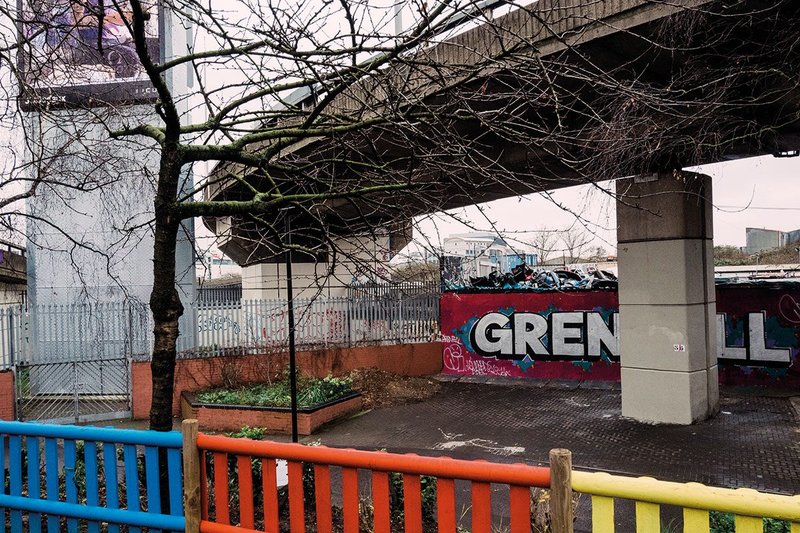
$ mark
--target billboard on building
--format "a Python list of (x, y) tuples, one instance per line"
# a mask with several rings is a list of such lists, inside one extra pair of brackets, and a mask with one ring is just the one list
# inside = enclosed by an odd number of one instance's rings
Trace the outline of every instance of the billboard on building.
[[(18, 59), (21, 85), (21, 106), (23, 110), (35, 110), (44, 107), (87, 107), (103, 105), (152, 101), (156, 95), (139, 59), (131, 32), (132, 9), (128, 1), (109, 2), (101, 0), (17, 0), (20, 19), (20, 46)], [(159, 13), (157, 0), (142, 0), (145, 13), (145, 37), (150, 56), (156, 62), (159, 58)]]

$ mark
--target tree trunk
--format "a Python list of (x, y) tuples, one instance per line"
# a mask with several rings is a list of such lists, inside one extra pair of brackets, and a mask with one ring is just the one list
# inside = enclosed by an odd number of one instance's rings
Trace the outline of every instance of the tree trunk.
[(154, 268), (153, 288), (150, 300), (150, 306), (154, 319), (154, 345), (151, 364), (152, 380), (152, 400), (150, 414), (150, 429), (160, 431), (170, 431), (172, 427), (172, 405), (176, 356), (176, 343), (179, 332), (178, 321), (184, 310), (175, 285), (176, 273), (176, 242), (180, 221), (175, 205), (180, 177), (180, 159), (177, 147), (170, 148), (166, 146), (162, 153), (158, 188), (155, 200)]

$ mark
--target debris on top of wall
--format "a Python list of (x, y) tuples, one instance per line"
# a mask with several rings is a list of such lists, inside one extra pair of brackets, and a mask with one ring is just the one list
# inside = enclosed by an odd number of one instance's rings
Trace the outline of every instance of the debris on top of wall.
[(522, 289), (533, 290), (540, 289), (544, 290), (617, 289), (617, 277), (611, 272), (591, 267), (584, 272), (567, 267), (555, 269), (533, 269), (525, 264), (520, 264), (507, 273), (502, 274), (494, 271), (487, 276), (477, 277), (470, 277), (467, 283), (460, 283), (456, 280), (444, 280), (447, 290), (472, 289)]

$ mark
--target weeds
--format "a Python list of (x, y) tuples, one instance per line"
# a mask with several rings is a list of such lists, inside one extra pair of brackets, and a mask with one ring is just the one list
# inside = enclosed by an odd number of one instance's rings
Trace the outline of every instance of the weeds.
[[(284, 375), (283, 379), (272, 383), (251, 385), (246, 387), (217, 389), (198, 393), (197, 398), (200, 402), (214, 404), (286, 407), (291, 405), (290, 385), (288, 376)], [(311, 407), (345, 397), (353, 392), (352, 383), (349, 379), (329, 376), (322, 379), (316, 379), (300, 376), (298, 380), (298, 392), (297, 399), (299, 407)]]

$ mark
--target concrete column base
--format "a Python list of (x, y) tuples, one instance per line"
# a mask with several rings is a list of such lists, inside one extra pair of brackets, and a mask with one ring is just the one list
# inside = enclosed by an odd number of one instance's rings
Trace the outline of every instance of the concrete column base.
[(707, 419), (718, 411), (718, 375), (717, 366), (693, 372), (684, 372), (631, 368), (621, 368), (621, 376), (624, 386), (622, 396), (622, 415), (644, 422), (687, 425)]

